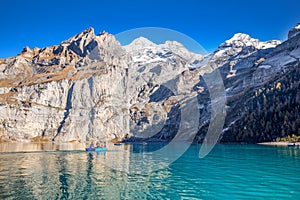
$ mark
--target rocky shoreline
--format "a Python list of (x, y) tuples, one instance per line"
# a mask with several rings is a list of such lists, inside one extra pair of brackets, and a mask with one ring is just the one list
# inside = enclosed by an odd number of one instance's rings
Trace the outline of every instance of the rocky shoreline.
[(257, 143), (260, 145), (264, 145), (275, 146), (289, 146), (293, 145), (296, 146), (300, 146), (300, 142), (265, 142), (261, 143)]

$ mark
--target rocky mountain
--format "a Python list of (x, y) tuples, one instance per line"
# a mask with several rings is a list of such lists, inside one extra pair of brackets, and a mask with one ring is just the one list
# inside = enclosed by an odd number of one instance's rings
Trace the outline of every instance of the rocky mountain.
[(120, 112), (126, 104), (126, 98), (124, 99), (126, 79), (126, 75), (130, 58), (126, 53), (119, 43), (113, 36), (105, 32), (95, 36), (93, 28), (90, 28), (63, 42), (57, 46), (53, 46), (40, 49), (39, 48), (29, 49), (27, 46), (20, 54), (15, 57), (4, 59), (0, 61), (0, 125), (0, 133), (3, 140), (26, 140), (39, 136), (58, 141), (69, 141), (74, 140), (85, 141), (93, 137), (107, 137), (113, 133), (123, 132), (124, 116), (115, 114)]
[[(288, 40), (278, 45), (266, 54), (262, 55), (262, 50), (255, 54), (248, 57), (246, 61), (255, 55), (259, 59), (253, 63), (247, 72), (249, 76), (248, 86), (239, 95), (229, 96), (227, 104), (229, 108), (227, 119), (227, 127), (223, 131), (222, 142), (247, 142), (251, 143), (269, 141), (273, 141), (278, 137), (283, 137), (294, 134), (300, 135), (299, 98), (300, 91), (299, 89), (300, 67), (299, 63), (300, 55), (300, 36), (296, 30), (299, 25), (290, 30)], [(244, 82), (248, 80), (242, 79)]]
[(295, 27), (290, 30), (288, 34), (288, 39), (289, 39), (299, 34), (300, 28), (300, 23), (298, 23)]
[[(264, 42), (252, 38), (248, 35), (239, 33), (223, 43), (212, 54), (200, 55), (190, 52), (181, 44), (175, 41), (167, 41), (163, 44), (156, 44), (145, 38), (138, 38), (123, 48), (114, 36), (105, 32), (95, 35), (94, 30), (90, 28), (56, 46), (31, 49), (27, 47), (17, 56), (0, 60), (0, 141), (25, 141), (34, 138), (42, 138), (55, 141), (87, 141), (93, 138), (105, 139), (122, 138), (131, 141), (145, 140), (152, 141), (169, 141), (175, 137), (185, 140), (203, 141), (210, 122), (220, 113), (227, 114), (221, 138), (223, 142), (272, 141), (278, 134), (255, 132), (255, 120), (252, 118), (251, 132), (244, 123), (249, 116), (262, 116), (261, 97), (267, 91), (277, 91), (283, 80), (294, 80), (294, 84), (286, 83), (291, 88), (297, 87), (297, 77), (292, 76), (299, 66), (300, 50), (299, 24), (289, 32), (289, 38), (283, 43), (275, 40)], [(272, 103), (276, 105), (276, 97), (272, 97)], [(289, 100), (299, 98), (293, 94)], [(225, 109), (221, 108), (225, 103), (223, 99), (227, 100)], [(273, 108), (274, 113), (280, 108)], [(284, 95), (283, 90), (279, 95)], [(214, 93), (219, 95), (214, 98)], [(178, 131), (183, 133), (178, 136)], [(221, 76), (221, 82), (217, 79)]]
[(201, 55), (191, 52), (182, 45), (182, 44), (175, 41), (167, 41), (163, 44), (158, 45), (154, 43), (143, 37), (139, 37), (133, 41), (128, 45), (124, 46), (125, 50), (132, 56), (134, 62), (136, 63), (147, 64), (160, 61), (171, 62), (176, 62), (177, 58), (179, 58), (187, 60), (196, 59), (196, 58), (200, 60), (202, 57)]

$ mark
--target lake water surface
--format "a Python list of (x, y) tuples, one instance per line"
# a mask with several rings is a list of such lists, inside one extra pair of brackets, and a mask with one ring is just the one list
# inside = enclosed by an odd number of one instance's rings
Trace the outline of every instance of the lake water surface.
[[(146, 155), (155, 149), (162, 148), (158, 145), (140, 144), (116, 146), (109, 146), (108, 152), (91, 153), (85, 152), (83, 144), (0, 144), (0, 199), (267, 199), (300, 199), (300, 149), (295, 148), (252, 145), (217, 145), (209, 155), (202, 159), (198, 157), (200, 145), (193, 145), (178, 159), (174, 162), (169, 164), (167, 159), (168, 155), (152, 162)], [(148, 170), (146, 174), (144, 169), (155, 169), (156, 165), (163, 165), (167, 163), (165, 167), (155, 171)], [(143, 170), (132, 166), (138, 166), (142, 166)]]

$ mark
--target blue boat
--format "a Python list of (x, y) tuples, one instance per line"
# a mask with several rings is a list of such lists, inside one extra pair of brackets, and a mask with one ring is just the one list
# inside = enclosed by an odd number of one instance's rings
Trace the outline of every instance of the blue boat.
[(93, 151), (97, 152), (106, 151), (107, 149), (108, 148), (101, 147), (97, 147), (95, 148), (86, 148), (86, 151)]

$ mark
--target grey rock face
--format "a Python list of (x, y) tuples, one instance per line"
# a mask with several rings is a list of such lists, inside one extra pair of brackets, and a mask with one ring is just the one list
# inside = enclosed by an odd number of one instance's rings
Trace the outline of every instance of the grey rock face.
[[(299, 49), (300, 39), (300, 35), (297, 35), (272, 48), (264, 49), (255, 49), (243, 58), (235, 60), (234, 62), (230, 61), (229, 66), (224, 65), (223, 67), (219, 68), (225, 76), (224, 83), (226, 88), (227, 98), (229, 104), (227, 107), (228, 114), (226, 119), (226, 123), (223, 132), (225, 135), (229, 129), (228, 135), (230, 133), (230, 127), (240, 119), (245, 117), (246, 109), (245, 105), (250, 101), (254, 100), (255, 96), (249, 97), (249, 94), (253, 93), (259, 94), (269, 83), (278, 81), (299, 65), (300, 48)], [(239, 127), (242, 129), (245, 127)]]
[[(105, 32), (98, 35), (94, 35), (94, 30), (90, 28), (56, 46), (31, 49), (27, 47), (16, 57), (0, 60), (0, 137), (11, 140), (28, 140), (37, 136), (42, 136), (51, 140), (62, 142), (71, 141), (79, 141), (84, 142), (95, 138), (106, 139), (131, 137), (131, 140), (170, 141), (176, 134), (178, 129), (182, 128), (186, 134), (180, 136), (182, 140), (194, 140), (193, 132), (199, 129), (197, 140), (202, 140), (205, 134), (205, 130), (213, 114), (212, 105), (208, 88), (202, 76), (215, 73), (218, 69), (223, 79), (227, 99), (236, 99), (250, 89), (259, 88), (280, 74), (288, 70), (292, 63), (299, 62), (300, 55), (298, 34), (294, 36), (282, 44), (278, 41), (261, 42), (245, 34), (237, 34), (219, 46), (215, 52), (204, 56), (189, 52), (181, 43), (168, 41), (163, 44), (157, 45), (144, 38), (138, 38), (129, 45), (124, 47), (111, 35)], [(228, 117), (223, 132), (225, 133), (229, 126), (240, 118), (243, 113), (236, 113), (239, 104), (232, 104), (227, 106)], [(187, 120), (181, 124), (181, 112), (191, 113), (191, 104), (198, 106), (198, 115), (185, 116)], [(198, 127), (194, 127), (193, 121), (195, 116), (200, 119)], [(211, 86), (216, 92), (221, 86), (217, 84)]]
[(300, 23), (298, 23), (295, 27), (290, 30), (288, 34), (288, 39), (289, 39), (299, 34), (300, 32)]
[(120, 137), (127, 133), (125, 124), (127, 124), (125, 114), (128, 110), (126, 94), (126, 75), (130, 58), (113, 36), (106, 33), (96, 36), (91, 28), (63, 42), (58, 46), (47, 47), (42, 49), (36, 48), (32, 49), (26, 48), (17, 57), (1, 60), (0, 75), (0, 135), (4, 138), (12, 140), (27, 140), (38, 136), (42, 136), (50, 140), (61, 141), (70, 141), (74, 140), (83, 142), (92, 138), (109, 138)]

